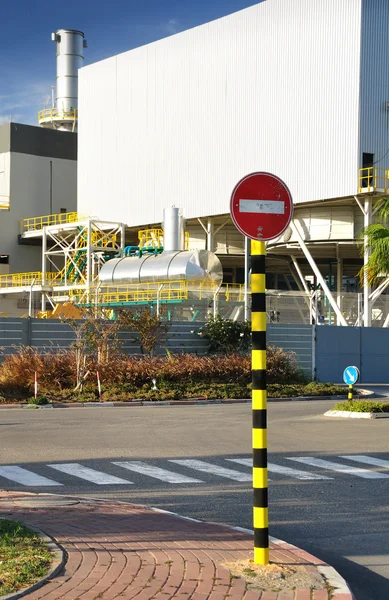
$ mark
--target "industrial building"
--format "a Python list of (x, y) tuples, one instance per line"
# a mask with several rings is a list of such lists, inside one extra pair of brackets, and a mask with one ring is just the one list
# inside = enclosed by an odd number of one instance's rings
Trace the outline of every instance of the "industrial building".
[[(74, 119), (78, 118), (78, 220), (87, 217), (96, 229), (112, 232), (112, 253), (105, 253), (88, 238), (85, 264), (73, 259), (78, 277), (69, 282), (64, 275), (51, 276), (58, 288), (78, 288), (67, 295), (47, 284), (46, 263), (39, 293), (79, 303), (81, 291), (96, 298), (101, 294), (109, 296), (104, 277), (99, 278), (99, 269), (117, 253), (119, 259), (127, 248), (150, 248), (157, 253), (164, 208), (179, 207), (186, 222), (186, 250), (214, 252), (222, 265), (224, 283), (234, 286), (235, 303), (243, 305), (240, 286), (247, 280), (248, 265), (245, 259), (245, 239), (235, 228), (229, 216), (229, 198), (238, 179), (253, 171), (268, 171), (286, 181), (295, 202), (294, 222), (281, 238), (268, 244), (268, 288), (279, 293), (268, 294), (275, 320), (288, 321), (292, 304), (301, 321), (344, 325), (388, 325), (385, 279), (377, 292), (360, 286), (357, 274), (369, 256), (362, 257), (358, 239), (362, 227), (374, 221), (376, 202), (388, 192), (389, 49), (385, 38), (389, 24), (389, 6), (385, 0), (288, 0), (266, 0), (242, 11), (80, 69), (78, 91), (64, 91), (63, 82), (76, 76), (83, 59), (84, 37), (79, 31), (61, 30), (52, 35), (57, 47), (57, 106), (38, 118), (42, 125), (77, 130)], [(55, 215), (51, 221), (36, 223), (31, 234), (25, 229), (21, 237), (48, 239), (58, 226)], [(141, 278), (135, 295), (130, 277), (120, 297), (123, 304), (137, 301), (143, 288)], [(67, 244), (63, 253), (63, 263), (49, 259), (50, 245), (42, 253), (58, 273), (69, 271)], [(73, 245), (79, 227), (74, 225), (69, 243), (79, 257), (80, 248)], [(127, 265), (140, 258), (133, 249), (133, 255), (125, 255)], [(144, 300), (148, 302), (159, 287), (154, 285)], [(72, 60), (61, 57), (67, 43)], [(170, 283), (165, 299), (172, 299)]]
[[(268, 247), (270, 274), (268, 287), (315, 289), (323, 277), (330, 290), (326, 297), (338, 324), (352, 323), (342, 304), (343, 292), (359, 292), (357, 274), (363, 263), (357, 241), (362, 226), (371, 222), (375, 199), (388, 188), (389, 50), (386, 39), (389, 23), (389, 4), (384, 0), (354, 0), (343, 3), (336, 0), (267, 0), (229, 16), (86, 67), (80, 70), (79, 170), (78, 175), (79, 211), (98, 211), (100, 218), (117, 218), (133, 229), (156, 226), (162, 219), (163, 207), (173, 204), (182, 208), (190, 238), (190, 246), (215, 251), (223, 264), (226, 281), (243, 282), (244, 239), (235, 229), (228, 215), (230, 194), (240, 177), (257, 170), (275, 173), (287, 183), (295, 202), (294, 226)], [(364, 321), (367, 326), (373, 317), (368, 287), (364, 291)], [(386, 316), (381, 309), (372, 319), (383, 324)]]

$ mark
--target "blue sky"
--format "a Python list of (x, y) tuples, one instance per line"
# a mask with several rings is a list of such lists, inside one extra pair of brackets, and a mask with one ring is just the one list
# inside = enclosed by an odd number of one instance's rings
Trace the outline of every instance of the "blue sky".
[(244, 0), (66, 0), (62, 2), (45, 2), (33, 0), (3, 0), (1, 4), (0, 31), (0, 124), (11, 120), (36, 125), (38, 111), (44, 107), (45, 99), (51, 96), (51, 85), (55, 85), (55, 46), (51, 41), (51, 32), (61, 28), (79, 29), (85, 32), (89, 47), (85, 52), (85, 64), (89, 64), (130, 49), (185, 30), (253, 5), (261, 0)]

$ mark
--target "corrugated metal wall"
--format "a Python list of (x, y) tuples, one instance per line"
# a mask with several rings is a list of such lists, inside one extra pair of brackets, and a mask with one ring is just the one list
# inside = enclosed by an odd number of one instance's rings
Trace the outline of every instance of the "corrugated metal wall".
[(355, 192), (357, 187), (361, 8), (361, 0), (268, 0), (230, 16), (84, 68), (80, 71), (79, 174), (79, 210), (112, 220), (121, 220), (133, 226), (161, 222), (163, 207), (174, 204), (183, 208), (186, 218), (228, 213), (230, 193), (238, 179), (253, 170), (267, 170), (276, 173), (287, 182), (296, 202), (343, 196)]
[(388, 0), (363, 0), (362, 18), (363, 22), (361, 52), (361, 69), (360, 142), (361, 161), (363, 152), (375, 154), (376, 168), (389, 168), (389, 140), (388, 136), (389, 116), (389, 79), (389, 46), (388, 42), (389, 20), (389, 5)]

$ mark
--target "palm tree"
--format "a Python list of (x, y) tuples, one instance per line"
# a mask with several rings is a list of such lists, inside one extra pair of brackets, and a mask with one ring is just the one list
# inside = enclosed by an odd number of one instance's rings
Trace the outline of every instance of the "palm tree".
[(370, 225), (362, 230), (360, 237), (362, 244), (361, 254), (363, 255), (365, 250), (365, 243), (369, 253), (369, 258), (367, 264), (360, 270), (359, 275), (361, 283), (364, 286), (364, 276), (367, 275), (367, 283), (372, 286), (376, 285), (379, 279), (383, 277), (389, 277), (389, 228), (385, 226), (389, 216), (389, 199), (385, 198), (380, 203), (377, 214), (381, 222)]

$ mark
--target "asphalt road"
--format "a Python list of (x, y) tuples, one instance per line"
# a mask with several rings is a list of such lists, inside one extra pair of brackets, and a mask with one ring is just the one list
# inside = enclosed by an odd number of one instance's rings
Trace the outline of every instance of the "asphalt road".
[[(251, 413), (249, 404), (183, 407), (85, 408), (57, 410), (5, 409), (0, 410), (0, 486), (5, 489), (61, 493), (127, 500), (159, 507), (192, 517), (251, 528), (252, 498), (248, 467), (230, 460), (251, 457)], [(302, 547), (335, 566), (351, 585), (358, 600), (389, 600), (389, 468), (360, 463), (361, 456), (389, 461), (389, 420), (352, 420), (323, 418), (322, 414), (332, 405), (331, 401), (269, 403), (269, 460), (278, 471), (269, 473), (270, 534)], [(85, 480), (57, 470), (64, 463), (81, 465), (127, 482), (113, 485), (92, 483), (87, 470)], [(139, 461), (156, 475), (155, 466), (177, 476), (196, 478), (199, 483), (169, 482), (112, 464), (116, 462), (130, 462), (135, 469), (133, 461)], [(32, 473), (46, 478), (52, 484), (26, 486), (15, 481), (15, 466), (24, 468), (23, 477)], [(297, 460), (308, 457), (335, 462), (344, 471), (334, 472), (335, 467), (302, 463)], [(197, 471), (195, 463), (183, 465), (171, 461), (185, 459), (203, 460), (214, 472)], [(232, 480), (221, 475), (220, 467), (230, 469), (245, 481)], [(279, 469), (293, 469), (311, 479), (299, 479)], [(3, 470), (4, 466), (11, 467), (12, 474)]]

